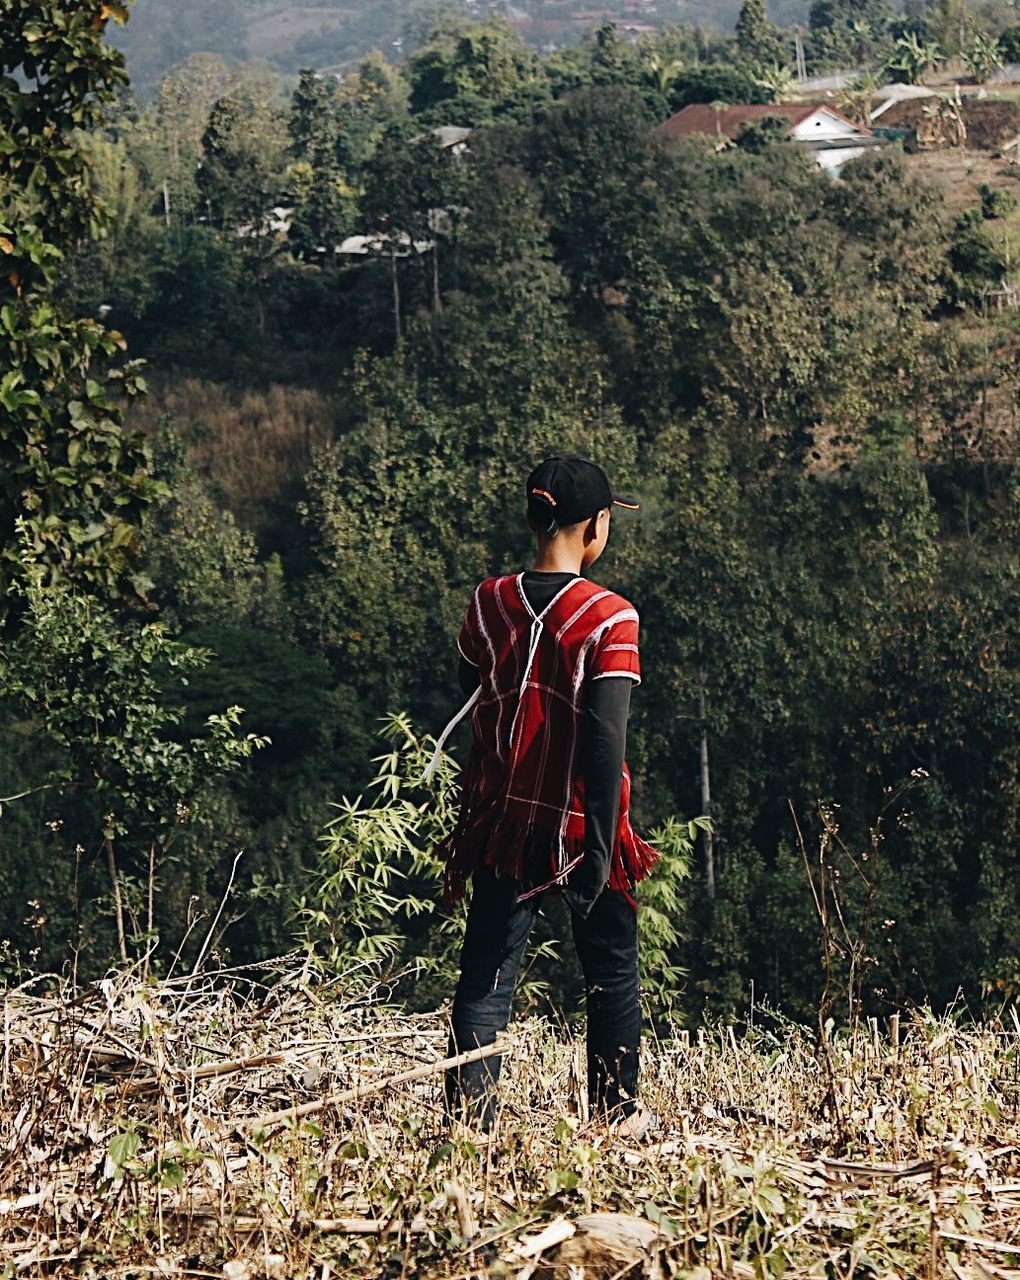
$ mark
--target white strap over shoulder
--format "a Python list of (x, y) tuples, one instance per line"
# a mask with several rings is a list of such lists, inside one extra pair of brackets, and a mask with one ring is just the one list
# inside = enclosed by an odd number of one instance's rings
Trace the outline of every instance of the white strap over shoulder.
[(480, 698), (481, 690), (480, 685), (446, 726), (437, 740), (435, 749), (429, 763), (420, 780), (424, 784), (429, 782), (438, 768), (442, 755), (445, 743), (458, 724), (470, 713)]

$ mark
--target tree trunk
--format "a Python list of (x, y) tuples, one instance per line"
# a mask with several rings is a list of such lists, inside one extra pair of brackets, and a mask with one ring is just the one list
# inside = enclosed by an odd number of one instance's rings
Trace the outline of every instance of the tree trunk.
[(397, 256), (395, 251), (391, 251), (391, 260), (393, 295), (393, 305), (395, 332), (397, 344), (401, 339), (401, 314), (399, 284), (397, 265)]
[(256, 298), (258, 331), (261, 337), (265, 337), (266, 327), (266, 286), (265, 264), (264, 260), (256, 259), (254, 277)]
[(441, 312), (442, 308), (439, 279), (438, 248), (436, 237), (434, 232), (433, 237), (432, 255), (433, 277), (433, 309), (435, 313)]
[(118, 944), (121, 960), (126, 964), (128, 960), (124, 922), (124, 908), (116, 865), (114, 849), (112, 840), (106, 839), (104, 843), (111, 882), (115, 909), (115, 916), (117, 928)]
[[(703, 816), (711, 818), (712, 814), (707, 719), (707, 674), (703, 665), (699, 665), (699, 688), (700, 754), (700, 774), (701, 808)], [(711, 828), (702, 831), (705, 869), (706, 889), (709, 897), (714, 899), (716, 892), (714, 850), (714, 837)]]

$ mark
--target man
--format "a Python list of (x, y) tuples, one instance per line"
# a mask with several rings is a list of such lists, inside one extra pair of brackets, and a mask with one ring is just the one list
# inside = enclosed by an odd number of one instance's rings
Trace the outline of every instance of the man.
[[(471, 752), (464, 772), (462, 804), (458, 825), (440, 851), (447, 859), (445, 895), (448, 906), (463, 896), (469, 878), (474, 884), (452, 1016), (451, 1054), (492, 1043), (506, 1027), (524, 948), (545, 893), (560, 891), (570, 905), (573, 937), (586, 982), (589, 1098), (592, 1110), (623, 1136), (644, 1137), (655, 1121), (637, 1102), (640, 1014), (635, 886), (650, 870), (658, 854), (632, 830), (629, 817), (630, 782), (624, 759), (630, 691), (640, 679), (637, 612), (625, 599), (580, 576), (601, 556), (608, 539), (613, 506), (637, 509), (637, 504), (614, 495), (603, 469), (573, 454), (548, 459), (532, 471), (526, 485), (528, 522), (536, 538), (536, 559), (531, 571), (486, 580), (477, 588), (460, 632), (461, 682), (473, 708)], [(493, 1123), (500, 1059), (495, 1056), (448, 1073), (445, 1092), (449, 1112), (488, 1134)]]

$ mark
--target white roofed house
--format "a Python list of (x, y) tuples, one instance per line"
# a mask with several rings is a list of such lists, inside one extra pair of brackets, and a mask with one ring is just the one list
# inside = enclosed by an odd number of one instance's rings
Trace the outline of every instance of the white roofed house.
[(717, 149), (738, 139), (742, 129), (768, 118), (781, 118), (788, 122), (788, 137), (809, 147), (822, 168), (835, 177), (847, 161), (884, 142), (870, 130), (857, 124), (833, 108), (823, 104), (788, 105), (784, 104), (750, 104), (719, 106), (698, 103), (689, 105), (668, 119), (660, 128), (669, 137), (686, 137), (701, 135), (716, 139)]

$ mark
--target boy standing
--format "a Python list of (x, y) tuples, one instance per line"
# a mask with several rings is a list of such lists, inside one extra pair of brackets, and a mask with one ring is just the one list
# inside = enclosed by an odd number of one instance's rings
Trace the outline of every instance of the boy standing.
[[(603, 469), (574, 454), (547, 459), (530, 474), (527, 483), (527, 520), (538, 542), (534, 569), (484, 581), (476, 590), (459, 635), (460, 681), (473, 707), (471, 752), (464, 772), (461, 814), (455, 830), (439, 851), (447, 858), (445, 896), (448, 906), (463, 896), (469, 878), (473, 889), (452, 1016), (451, 1053), (493, 1043), (507, 1023), (524, 947), (546, 891), (560, 891), (571, 908), (572, 933), (586, 983), (589, 1099), (593, 1113), (614, 1124), (618, 1132), (641, 1137), (653, 1120), (636, 1102), (640, 1027), (635, 885), (651, 868), (658, 855), (634, 833), (629, 820), (629, 777), (624, 758), (630, 691), (640, 679), (637, 612), (626, 600), (580, 576), (599, 558), (607, 542), (613, 505), (637, 509), (637, 504), (614, 495)], [(450, 1071), (445, 1084), (448, 1111), (487, 1132), (493, 1120), (501, 1059), (494, 1057)]]

